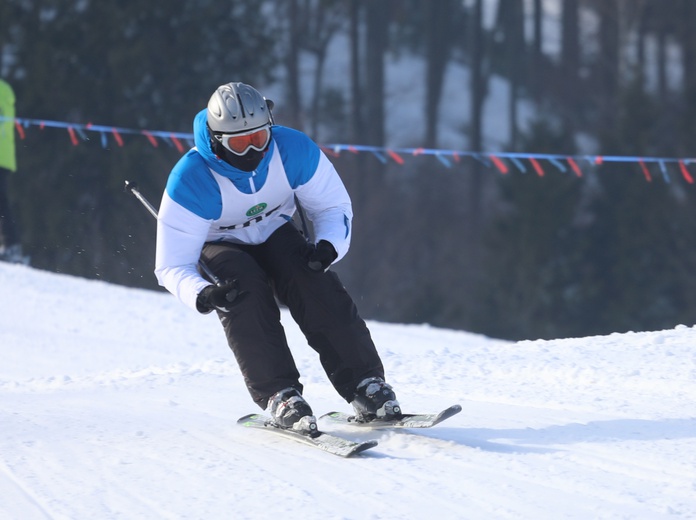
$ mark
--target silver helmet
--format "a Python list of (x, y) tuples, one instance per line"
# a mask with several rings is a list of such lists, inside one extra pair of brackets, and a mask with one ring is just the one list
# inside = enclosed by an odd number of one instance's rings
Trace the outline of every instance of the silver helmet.
[(265, 98), (255, 88), (240, 82), (232, 82), (221, 86), (214, 92), (209, 101), (207, 109), (207, 122), (213, 133), (232, 133), (243, 132), (271, 124), (271, 114)]

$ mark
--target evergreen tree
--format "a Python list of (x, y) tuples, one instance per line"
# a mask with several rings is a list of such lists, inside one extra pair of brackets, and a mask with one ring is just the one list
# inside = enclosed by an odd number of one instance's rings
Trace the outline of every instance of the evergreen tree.
[[(272, 28), (258, 3), (250, 0), (235, 2), (222, 10), (219, 2), (174, 0), (146, 7), (140, 2), (128, 0), (116, 4), (102, 2), (27, 2), (8, 0), (11, 13), (2, 47), (13, 52), (6, 75), (17, 91), (17, 113), (20, 117), (190, 132), (194, 114), (204, 106), (216, 86), (236, 79), (259, 84), (270, 79), (269, 70), (275, 62)], [(89, 140), (71, 147), (67, 132), (31, 128), (17, 149), (21, 173), (13, 177), (13, 188), (20, 201), (19, 218), (23, 225), (25, 246), (37, 267), (132, 285), (154, 287), (153, 265), (154, 245), (154, 223), (147, 214), (140, 215), (122, 189), (125, 179), (137, 181), (157, 206), (168, 172), (181, 154), (170, 144), (161, 142), (155, 150), (144, 137), (123, 137), (127, 144), (122, 149), (111, 134), (87, 134)]]
[[(513, 167), (512, 172), (499, 178), (497, 183), (500, 199), (499, 209), (484, 233), (486, 249), (484, 265), (476, 298), (478, 305), (478, 330), (495, 336), (513, 339), (550, 338), (565, 335), (572, 330), (580, 331), (584, 324), (583, 301), (587, 289), (581, 237), (584, 223), (580, 217), (583, 203), (583, 188), (587, 186), (570, 172), (558, 172), (557, 167), (539, 163), (545, 175), (541, 178), (530, 164), (525, 165), (526, 173), (521, 173)], [(538, 120), (527, 138), (526, 147), (542, 151), (566, 149), (569, 138), (564, 134), (562, 125), (548, 120)]]

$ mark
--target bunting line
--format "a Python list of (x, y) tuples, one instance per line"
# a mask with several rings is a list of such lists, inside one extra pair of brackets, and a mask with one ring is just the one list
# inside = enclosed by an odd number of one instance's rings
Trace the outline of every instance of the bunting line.
[[(420, 147), (412, 148), (390, 148), (351, 144), (322, 144), (321, 149), (328, 155), (338, 158), (343, 151), (353, 154), (370, 153), (385, 165), (391, 160), (398, 165), (404, 165), (406, 156), (432, 156), (449, 169), (453, 161), (458, 164), (462, 158), (471, 158), (505, 175), (509, 174), (513, 168), (523, 174), (527, 173), (529, 164), (538, 177), (545, 177), (547, 172), (542, 164), (548, 164), (561, 173), (573, 175), (578, 178), (583, 178), (583, 169), (581, 165), (592, 167), (608, 163), (636, 163), (646, 182), (652, 182), (654, 176), (650, 169), (649, 164), (657, 167), (664, 181), (669, 184), (672, 180), (668, 166), (673, 166), (687, 184), (695, 184), (694, 174), (689, 171), (689, 165), (696, 162), (696, 158), (682, 158), (638, 156), (601, 155), (577, 155), (573, 156), (558, 154), (501, 152), (486, 153), (447, 149), (437, 149)], [(101, 147), (107, 148), (111, 139), (119, 147), (124, 147), (124, 135), (144, 136), (153, 147), (158, 147), (160, 140), (183, 155), (188, 147), (194, 147), (194, 138), (192, 133), (136, 129), (92, 124), (80, 124), (57, 121), (22, 118), (11, 118), (0, 116), (0, 121), (13, 121), (17, 134), (21, 140), (27, 139), (26, 130), (34, 126), (42, 130), (46, 128), (62, 128), (66, 130), (72, 146), (76, 146), (82, 141), (90, 141), (87, 132), (95, 132), (100, 134)]]

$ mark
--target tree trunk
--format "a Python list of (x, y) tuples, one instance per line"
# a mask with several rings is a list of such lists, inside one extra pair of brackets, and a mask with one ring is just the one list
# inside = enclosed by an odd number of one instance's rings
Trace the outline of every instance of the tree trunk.
[(383, 146), (385, 142), (385, 112), (384, 95), (385, 89), (384, 66), (384, 54), (386, 50), (388, 29), (388, 2), (384, 0), (372, 0), (367, 3), (367, 55), (366, 59), (367, 77), (366, 93), (364, 97), (367, 117), (370, 117), (365, 127), (365, 134), (369, 144), (375, 146)]
[(439, 107), (441, 99), (443, 82), (448, 60), (451, 41), (450, 22), (454, 7), (451, 0), (440, 0), (436, 2), (427, 4), (426, 9), (427, 58), (425, 115), (426, 125), (425, 146), (431, 148), (437, 148), (439, 116)]
[(645, 45), (647, 32), (646, 28), (647, 22), (647, 17), (649, 12), (646, 8), (645, 3), (641, 2), (640, 7), (640, 11), (637, 18), (636, 58), (637, 59), (636, 68), (636, 80), (641, 90), (643, 92), (645, 88), (646, 72), (646, 47)]
[(617, 0), (600, 0), (600, 12), (601, 16), (599, 37), (600, 41), (600, 61), (597, 73), (600, 87), (601, 115), (603, 131), (609, 134), (615, 133), (618, 117), (619, 60), (619, 34), (620, 26)]
[[(483, 110), (485, 99), (484, 76), (484, 51), (485, 53), (483, 22), (483, 0), (476, 0), (474, 6), (471, 19), (472, 26), (471, 31), (471, 106), (470, 151), (481, 152), (483, 147), (482, 138)], [(482, 187), (481, 167), (478, 161), (472, 161), (471, 189), (469, 191), (468, 203), (469, 208), (468, 215), (469, 234), (472, 240), (476, 236), (479, 224), (480, 203)]]
[(302, 112), (299, 79), (299, 45), (300, 33), (298, 0), (288, 0), (287, 6), (288, 12), (289, 36), (286, 59), (287, 79), (287, 106), (286, 125), (302, 130), (303, 127), (301, 119)]
[(682, 90), (682, 108), (681, 112), (682, 124), (680, 154), (685, 154), (692, 149), (692, 144), (696, 136), (696, 49), (696, 35), (694, 29), (696, 22), (696, 6), (692, 0), (682, 0), (679, 35), (682, 49), (682, 67), (684, 72)]
[(579, 7), (578, 0), (564, 0), (562, 16), (562, 44), (561, 57), (562, 89), (563, 123), (568, 134), (573, 134), (577, 125), (576, 121), (580, 111), (579, 103), (580, 99), (580, 78), (579, 74), (580, 64), (579, 17)]
[(351, 98), (352, 102), (351, 123), (352, 142), (357, 143), (362, 143), (363, 125), (363, 109), (361, 87), (362, 82), (360, 65), (361, 63), (359, 31), (360, 21), (360, 13), (362, 8), (362, 4), (361, 0), (351, 0), (350, 7), (350, 34)]
[(658, 53), (657, 66), (658, 88), (658, 95), (660, 103), (664, 105), (667, 101), (668, 95), (667, 66), (667, 28), (664, 20), (662, 20), (658, 28)]
[(533, 9), (533, 31), (531, 80), (531, 88), (533, 97), (538, 106), (541, 102), (543, 93), (543, 79), (544, 75), (543, 64), (543, 9), (542, 0), (534, 0)]
[(311, 135), (314, 140), (319, 140), (320, 138), (319, 134), (320, 104), (322, 96), (323, 85), (323, 74), (327, 48), (323, 47), (317, 50), (316, 55), (316, 67), (315, 71), (312, 103), (311, 126)]
[(509, 83), (510, 87), (509, 92), (509, 122), (510, 126), (509, 143), (512, 150), (517, 149), (519, 138), (518, 107), (520, 80), (520, 74), (524, 61), (524, 6), (522, 0), (508, 0), (510, 4), (508, 12), (508, 18), (506, 22), (506, 43), (507, 51)]
[(483, 4), (482, 0), (475, 0), (471, 21), (472, 25), (471, 30), (472, 39), (471, 44), (471, 115), (470, 142), (470, 149), (473, 151), (481, 151), (482, 143), (482, 117), (484, 98), (483, 71), (483, 55), (484, 49), (482, 19)]

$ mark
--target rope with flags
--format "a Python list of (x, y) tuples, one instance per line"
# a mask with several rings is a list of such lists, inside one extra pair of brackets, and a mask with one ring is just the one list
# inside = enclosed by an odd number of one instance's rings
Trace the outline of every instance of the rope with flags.
[[(641, 156), (599, 155), (573, 155), (534, 153), (496, 152), (477, 152), (448, 149), (420, 148), (394, 148), (349, 144), (324, 144), (319, 147), (328, 155), (338, 157), (344, 151), (355, 154), (369, 153), (386, 165), (390, 160), (399, 165), (405, 164), (404, 156), (432, 156), (449, 169), (453, 162), (458, 163), (464, 158), (471, 158), (497, 170), (504, 175), (510, 173), (513, 168), (522, 173), (533, 171), (538, 177), (546, 176), (548, 166), (562, 173), (569, 173), (579, 178), (583, 178), (583, 165), (597, 166), (606, 163), (632, 163), (637, 165), (646, 181), (651, 182), (654, 178), (650, 167), (659, 168), (660, 175), (667, 184), (671, 182), (670, 169), (676, 169), (684, 180), (689, 184), (694, 184), (694, 177), (687, 167), (696, 162), (696, 158), (684, 158)], [(9, 118), (0, 116), (0, 121), (12, 120), (20, 139), (26, 139), (26, 130), (32, 127), (45, 128), (62, 128), (66, 130), (73, 146), (77, 146), (81, 141), (89, 141), (88, 132), (99, 132), (102, 147), (108, 148), (110, 138), (120, 147), (124, 146), (123, 135), (135, 135), (145, 137), (153, 147), (159, 147), (159, 140), (173, 147), (180, 153), (184, 153), (188, 147), (194, 146), (193, 133), (150, 130), (143, 130), (120, 127), (23, 118)]]

